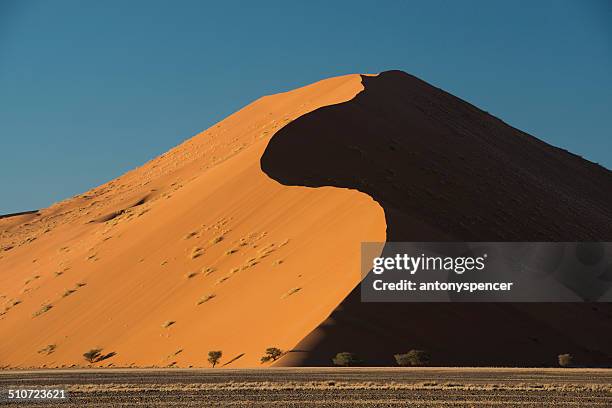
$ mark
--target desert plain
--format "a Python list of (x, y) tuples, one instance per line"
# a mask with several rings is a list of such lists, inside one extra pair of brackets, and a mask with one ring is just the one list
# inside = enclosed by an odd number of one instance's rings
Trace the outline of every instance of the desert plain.
[[(43, 406), (54, 407), (153, 406), (197, 407), (204, 406), (266, 407), (402, 407), (548, 407), (607, 407), (612, 405), (612, 372), (608, 370), (583, 369), (405, 368), (272, 368), (268, 369), (206, 369), (202, 370), (168, 369), (148, 370), (130, 369), (29, 371), (0, 373), (0, 389), (37, 387), (65, 389), (66, 400), (45, 401)], [(40, 402), (24, 400), (8, 403), (25, 407), (41, 406)], [(7, 403), (4, 392), (2, 403)]]

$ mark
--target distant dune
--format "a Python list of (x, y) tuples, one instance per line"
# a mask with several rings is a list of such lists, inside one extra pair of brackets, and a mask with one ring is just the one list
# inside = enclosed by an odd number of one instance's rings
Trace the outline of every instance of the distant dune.
[(221, 364), (230, 367), (261, 367), (259, 360), (267, 346), (291, 351), (274, 365), (331, 365), (331, 356), (341, 351), (355, 351), (370, 364), (392, 365), (392, 354), (414, 348), (428, 348), (436, 365), (553, 366), (558, 353), (570, 352), (586, 364), (607, 364), (612, 356), (612, 304), (364, 304), (359, 301), (359, 244), (363, 241), (487, 240), (519, 241), (612, 240), (612, 172), (523, 133), (467, 103), (401, 71), (389, 71), (376, 76), (351, 75), (329, 79), (285, 93), (263, 97), (154, 160), (102, 186), (37, 212), (0, 218), (0, 367), (55, 367), (88, 365), (81, 355), (91, 349), (102, 349), (97, 366), (207, 366), (208, 350), (223, 350)]

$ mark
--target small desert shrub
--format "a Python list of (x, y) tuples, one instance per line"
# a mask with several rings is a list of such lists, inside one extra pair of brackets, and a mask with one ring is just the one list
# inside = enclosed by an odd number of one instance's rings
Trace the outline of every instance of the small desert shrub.
[(185, 275), (187, 279), (190, 279), (198, 275), (198, 272), (191, 272)]
[(56, 345), (54, 344), (50, 344), (43, 348), (38, 351), (39, 354), (46, 354), (48, 355), (54, 352), (56, 348)]
[(260, 360), (262, 364), (263, 363), (271, 361), (275, 361), (283, 355), (283, 353), (281, 349), (274, 347), (270, 347), (266, 349), (265, 354)]
[(351, 366), (360, 366), (363, 362), (356, 354), (348, 352), (340, 352), (331, 360), (335, 365), (348, 367)]
[(208, 354), (208, 362), (212, 365), (213, 369), (219, 362), (222, 356), (222, 351), (209, 351)]
[(574, 359), (572, 355), (568, 353), (566, 354), (562, 354), (558, 355), (558, 362), (561, 367), (572, 367), (574, 363)]
[(199, 299), (197, 305), (200, 305), (207, 302), (212, 299), (216, 297), (216, 295), (214, 294), (208, 294)]
[(175, 321), (167, 320), (169, 321), (165, 321), (162, 325), (162, 328), (167, 328), (175, 324)]
[(90, 363), (93, 363), (97, 361), (101, 356), (102, 349), (100, 348), (98, 349), (92, 349), (83, 354), (83, 358)]
[(239, 251), (237, 250), (239, 249), (233, 248), (228, 250), (225, 253), (225, 255), (231, 255)]
[(31, 316), (35, 317), (39, 316), (41, 315), (52, 309), (53, 306), (48, 304), (44, 305), (37, 311)]
[(407, 353), (403, 354), (398, 354), (394, 355), (396, 361), (399, 366), (424, 366), (430, 363), (430, 356), (428, 352), (423, 350), (411, 350)]

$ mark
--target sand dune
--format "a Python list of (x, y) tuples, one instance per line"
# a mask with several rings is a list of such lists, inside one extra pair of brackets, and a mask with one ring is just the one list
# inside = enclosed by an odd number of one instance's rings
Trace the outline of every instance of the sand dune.
[(515, 129), (471, 105), (405, 73), (394, 71), (374, 76), (352, 75), (325, 80), (287, 93), (263, 97), (214, 126), (150, 162), (102, 186), (38, 212), (0, 219), (0, 366), (25, 367), (87, 365), (81, 354), (96, 347), (109, 357), (96, 366), (205, 366), (208, 350), (224, 350), (221, 363), (229, 367), (257, 367), (266, 346), (292, 351), (274, 365), (331, 365), (331, 356), (340, 351), (355, 351), (370, 364), (392, 364), (392, 354), (414, 348), (428, 348), (436, 365), (554, 365), (558, 353), (571, 352), (587, 364), (604, 364), (612, 354), (612, 305), (604, 304), (361, 304), (358, 295), (360, 241), (441, 240), (612, 240), (612, 175), (609, 171)]
[(208, 350), (223, 350), (222, 365), (239, 356), (229, 367), (260, 366), (259, 360), (268, 346), (291, 349), (332, 311), (359, 281), (359, 243), (363, 240), (385, 240), (384, 211), (367, 195), (356, 191), (332, 188), (285, 187), (262, 173), (259, 160), (271, 136), (290, 121), (319, 107), (348, 100), (363, 88), (358, 74), (327, 80), (287, 93), (263, 97), (209, 129), (150, 162), (106, 184), (31, 215), (1, 219), (0, 288), (0, 365), (13, 367), (86, 365), (81, 354), (95, 347), (116, 355), (96, 365), (133, 366), (207, 366)]

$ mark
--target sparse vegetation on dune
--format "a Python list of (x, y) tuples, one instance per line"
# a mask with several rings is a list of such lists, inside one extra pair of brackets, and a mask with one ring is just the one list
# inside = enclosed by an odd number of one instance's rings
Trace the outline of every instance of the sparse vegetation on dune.
[(347, 367), (358, 366), (362, 365), (363, 361), (355, 354), (350, 352), (339, 352), (332, 360), (334, 365)]
[(39, 354), (44, 354), (48, 355), (53, 353), (56, 349), (58, 347), (54, 344), (50, 344), (39, 350), (38, 351)]
[(208, 354), (208, 361), (211, 365), (214, 368), (219, 362), (222, 356), (222, 351), (209, 351)]
[(97, 349), (92, 349), (84, 353), (83, 356), (88, 363), (93, 363), (97, 361), (101, 356), (102, 349), (100, 348), (95, 348)]
[(395, 360), (399, 366), (407, 367), (408, 366), (424, 366), (428, 365), (431, 359), (429, 353), (423, 350), (414, 350), (414, 349), (404, 354), (398, 354), (394, 355)]
[(270, 347), (266, 349), (264, 356), (261, 357), (260, 362), (264, 363), (277, 360), (283, 355), (283, 351), (281, 349), (274, 347)]
[(564, 354), (560, 354), (558, 357), (558, 362), (561, 367), (572, 367), (574, 364), (574, 359), (572, 355), (568, 353)]

